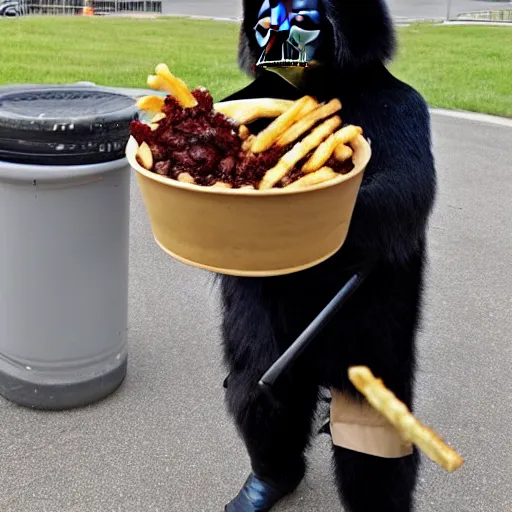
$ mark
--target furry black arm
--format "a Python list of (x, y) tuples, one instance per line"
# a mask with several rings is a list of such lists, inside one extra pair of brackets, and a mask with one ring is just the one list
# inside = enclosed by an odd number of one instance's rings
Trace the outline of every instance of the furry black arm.
[(405, 262), (415, 252), (419, 250), (425, 237), (428, 219), (435, 201), (436, 179), (434, 160), (431, 149), (430, 120), (427, 106), (419, 94), (409, 88), (375, 95), (375, 101), (365, 101), (360, 112), (366, 136), (370, 138), (372, 145), (372, 159), (368, 166), (356, 204), (346, 243), (346, 247), (352, 247), (369, 259), (382, 259), (390, 261)]

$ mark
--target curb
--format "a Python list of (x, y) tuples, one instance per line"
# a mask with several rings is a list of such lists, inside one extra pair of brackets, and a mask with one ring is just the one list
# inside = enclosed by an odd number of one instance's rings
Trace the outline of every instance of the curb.
[(178, 14), (175, 13), (171, 14), (165, 14), (161, 16), (163, 17), (182, 18), (194, 20), (212, 21), (227, 22), (237, 23), (241, 23), (243, 19), (242, 17), (218, 17), (210, 16), (194, 15)]
[(466, 111), (451, 110), (436, 108), (429, 108), (431, 114), (435, 116), (446, 117), (484, 124), (488, 124), (508, 128), (512, 128), (512, 119), (486, 114), (477, 113)]
[(450, 26), (484, 26), (507, 27), (512, 27), (512, 22), (496, 22), (484, 20), (469, 20), (465, 21), (463, 20), (457, 21), (444, 21), (441, 25)]
[(215, 21), (220, 22), (241, 23), (243, 18), (239, 17), (220, 17), (196, 15), (187, 14), (171, 13), (162, 14), (160, 13), (156, 14), (138, 13), (111, 13), (103, 15), (104, 17), (117, 18), (130, 18), (153, 19), (176, 18), (199, 21)]

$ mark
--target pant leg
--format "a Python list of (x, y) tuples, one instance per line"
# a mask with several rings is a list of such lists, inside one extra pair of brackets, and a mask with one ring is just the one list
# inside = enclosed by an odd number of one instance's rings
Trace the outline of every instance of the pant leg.
[(276, 402), (272, 401), (258, 389), (258, 383), (264, 373), (294, 339), (294, 334), (287, 336), (279, 326), (286, 322), (286, 317), (277, 319), (273, 307), (274, 301), (266, 301), (260, 280), (248, 280), (223, 279), (223, 303), (224, 307), (223, 326), (224, 358), (230, 373), (227, 381), (226, 400), (228, 410), (234, 420), (248, 452), (253, 471), (258, 477), (285, 488), (294, 487), (299, 483), (305, 472), (305, 450), (308, 445), (318, 397), (318, 388), (308, 364), (298, 364), (280, 380), (276, 390)]
[[(414, 378), (416, 362), (415, 338), (420, 316), (421, 299), (421, 258), (410, 262), (408, 268), (384, 266), (377, 271), (343, 311), (343, 330), (340, 338), (344, 343), (339, 345), (331, 344), (333, 365), (342, 362), (338, 370), (334, 365), (330, 367), (329, 382), (334, 388), (354, 396), (360, 395), (348, 381), (347, 368), (354, 365), (367, 365), (401, 401), (414, 411)], [(418, 450), (414, 448), (412, 454), (396, 458), (383, 457), (357, 451), (350, 446), (333, 446), (336, 479), (340, 497), (348, 512), (367, 512), (375, 510), (382, 512), (412, 512), (419, 462)]]
[(249, 455), (253, 472), (260, 478), (284, 487), (295, 487), (301, 480), (305, 472), (305, 458), (304, 453), (310, 439), (311, 427), (317, 403), (317, 386), (301, 384), (300, 375), (296, 375), (288, 381), (285, 390), (281, 386), (276, 403), (272, 402), (257, 389), (258, 376), (249, 368), (231, 373), (226, 394), (228, 409), (234, 418)]
[(411, 512), (413, 508), (413, 496), (416, 485), (419, 459), (417, 449), (411, 456), (395, 459), (387, 459), (355, 452), (335, 446), (333, 456), (335, 464), (335, 472), (339, 495), (348, 512), (367, 512), (371, 511), (388, 512)]

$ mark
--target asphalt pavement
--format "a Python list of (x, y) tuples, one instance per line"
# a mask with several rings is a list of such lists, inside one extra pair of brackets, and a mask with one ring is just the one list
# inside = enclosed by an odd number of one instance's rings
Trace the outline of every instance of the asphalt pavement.
[[(130, 266), (129, 374), (123, 386), (111, 397), (86, 409), (57, 413), (45, 413), (22, 409), (0, 398), (0, 511), (8, 512), (221, 512), (225, 503), (239, 490), (249, 470), (248, 459), (224, 408), (222, 383), (225, 373), (221, 367), (218, 298), (209, 274), (174, 262), (155, 245), (140, 194), (134, 179), (132, 183)], [(512, 274), (510, 259), (512, 252), (512, 179), (510, 165), (512, 129), (433, 114), (433, 127), (436, 159), (440, 180), (439, 197), (430, 229), (430, 263), (428, 275), (425, 318), (420, 337), (417, 415), (462, 453), (467, 463), (457, 472), (450, 475), (423, 457), (417, 512), (510, 512), (512, 508), (512, 445), (510, 435), (512, 392), (511, 304)], [(316, 437), (310, 453), (310, 472), (298, 491), (275, 511), (315, 512), (340, 510), (332, 480), (328, 437)]]
[[(393, 15), (398, 19), (404, 18), (413, 19), (427, 18), (432, 19), (440, 18), (444, 19), (449, 10), (451, 16), (472, 11), (495, 9), (512, 8), (512, 4), (508, 2), (475, 0), (389, 0), (390, 9)], [(239, 19), (242, 14), (242, 0), (163, 0), (163, 10), (165, 14), (180, 14)]]

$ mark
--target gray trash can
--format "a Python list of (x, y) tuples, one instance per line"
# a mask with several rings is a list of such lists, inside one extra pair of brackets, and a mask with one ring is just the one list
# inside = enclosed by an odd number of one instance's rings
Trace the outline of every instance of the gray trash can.
[(18, 404), (32, 408), (57, 410), (87, 405), (105, 397), (117, 389), (125, 377), (127, 362), (127, 330), (130, 170), (124, 156), (130, 121), (137, 117), (137, 108), (132, 98), (88, 87), (45, 86), (38, 88), (0, 88), (0, 394)]

